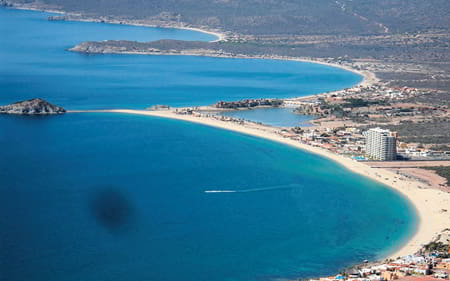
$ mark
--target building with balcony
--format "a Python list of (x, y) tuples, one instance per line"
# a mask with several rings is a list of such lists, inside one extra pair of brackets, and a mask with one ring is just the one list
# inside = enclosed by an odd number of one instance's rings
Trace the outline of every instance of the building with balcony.
[(366, 142), (366, 153), (371, 159), (385, 161), (389, 161), (396, 160), (397, 156), (396, 149), (396, 138), (397, 136), (396, 132), (391, 132), (388, 130), (384, 130), (380, 128), (372, 128), (365, 132)]

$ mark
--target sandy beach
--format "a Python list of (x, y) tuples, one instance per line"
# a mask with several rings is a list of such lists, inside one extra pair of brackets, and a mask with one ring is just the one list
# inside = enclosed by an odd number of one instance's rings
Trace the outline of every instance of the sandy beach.
[(415, 206), (419, 219), (417, 230), (411, 239), (403, 245), (400, 245), (388, 255), (389, 259), (412, 254), (419, 250), (421, 246), (429, 242), (440, 232), (445, 229), (450, 227), (450, 193), (445, 192), (427, 187), (425, 184), (409, 179), (388, 170), (379, 168), (372, 168), (362, 162), (358, 162), (350, 159), (327, 151), (320, 148), (307, 145), (284, 137), (276, 133), (278, 128), (271, 127), (247, 122), (243, 124), (227, 121), (223, 121), (207, 117), (177, 114), (173, 110), (161, 111), (131, 110), (123, 109), (111, 110), (88, 111), (91, 112), (102, 112), (143, 115), (180, 120), (233, 131), (277, 142), (310, 152), (327, 158), (338, 163), (351, 171), (367, 177), (371, 179), (379, 182), (395, 190), (404, 196)]

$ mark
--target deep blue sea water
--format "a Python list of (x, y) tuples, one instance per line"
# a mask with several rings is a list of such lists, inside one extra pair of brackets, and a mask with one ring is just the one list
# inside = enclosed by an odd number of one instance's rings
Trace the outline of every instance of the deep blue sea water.
[[(189, 280), (228, 281), (269, 280), (280, 277), (290, 278), (332, 274), (350, 264), (382, 255), (409, 237), (415, 228), (416, 218), (413, 208), (403, 197), (384, 186), (357, 175), (326, 159), (276, 143), (227, 131), (172, 120), (116, 114), (85, 114), (42, 117), (0, 116), (0, 280), (109, 280)], [(138, 28), (116, 25), (68, 22), (48, 22), (44, 13), (0, 9), (0, 104), (33, 97), (43, 97), (70, 109), (121, 107), (142, 108), (149, 105), (164, 103), (173, 105), (206, 104), (222, 99), (309, 94), (349, 86), (360, 81), (358, 76), (341, 70), (317, 65), (277, 61), (216, 59), (212, 58), (154, 56), (87, 56), (67, 52), (63, 49), (84, 40), (122, 39), (149, 40), (168, 38), (211, 40), (211, 36), (187, 31)], [(229, 192), (207, 193), (212, 190)]]
[(313, 116), (311, 116), (296, 114), (293, 112), (294, 108), (257, 108), (259, 109), (220, 112), (220, 115), (229, 116), (235, 118), (243, 119), (261, 123), (273, 126), (284, 127), (307, 126), (313, 126), (308, 122), (316, 118)]

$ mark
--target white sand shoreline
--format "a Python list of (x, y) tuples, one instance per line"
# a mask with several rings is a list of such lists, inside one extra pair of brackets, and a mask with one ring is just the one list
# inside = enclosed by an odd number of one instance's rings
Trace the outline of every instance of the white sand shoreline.
[[(293, 61), (299, 62), (319, 64), (331, 67), (345, 70), (356, 74), (361, 76), (362, 80), (357, 84), (356, 84), (351, 87), (364, 86), (371, 86), (379, 81), (374, 72), (357, 70), (349, 66), (340, 64), (327, 62), (319, 59), (311, 58), (289, 57), (280, 56), (276, 55), (254, 55), (232, 54), (228, 54), (200, 53), (196, 52), (184, 51), (180, 53), (176, 52), (137, 52), (121, 51), (119, 52), (106, 52), (101, 54), (114, 54), (137, 55), (166, 56), (186, 56), (209, 57), (217, 58), (238, 59), (253, 59), (270, 60)], [(308, 96), (292, 97), (288, 99), (301, 98), (305, 98), (318, 95), (316, 94)], [(68, 50), (78, 52), (75, 47)]]
[(71, 112), (103, 112), (142, 115), (185, 121), (237, 132), (273, 141), (287, 145), (325, 157), (343, 166), (351, 171), (381, 183), (400, 193), (415, 207), (418, 219), (416, 232), (413, 235), (404, 245), (400, 245), (389, 253), (386, 258), (394, 258), (416, 253), (424, 244), (429, 243), (438, 233), (445, 229), (450, 227), (450, 213), (442, 211), (450, 206), (450, 194), (439, 190), (427, 188), (424, 184), (410, 179), (401, 178), (401, 176), (385, 169), (376, 168), (372, 168), (365, 164), (330, 152), (317, 147), (310, 146), (281, 136), (275, 133), (276, 128), (256, 124), (248, 125), (241, 125), (231, 122), (222, 121), (205, 117), (197, 117), (190, 115), (180, 115), (171, 110), (165, 111), (153, 111), (121, 109), (111, 110), (73, 111)]

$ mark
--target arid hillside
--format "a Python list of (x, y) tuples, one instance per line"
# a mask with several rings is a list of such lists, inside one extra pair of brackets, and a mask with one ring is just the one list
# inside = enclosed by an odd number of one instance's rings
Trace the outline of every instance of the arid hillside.
[[(348, 0), (208, 0), (110, 0), (106, 1), (72, 0), (40, 0), (39, 4), (57, 7), (66, 11), (80, 12), (94, 16), (117, 16), (132, 19), (165, 20), (173, 22), (180, 21), (184, 23), (211, 27), (243, 34), (260, 35), (303, 35), (307, 34), (326, 35), (360, 35), (413, 32), (435, 30), (448, 30), (450, 26), (450, 1), (446, 0), (360, 0), (356, 1)], [(34, 0), (7, 0), (14, 3), (30, 3)]]

